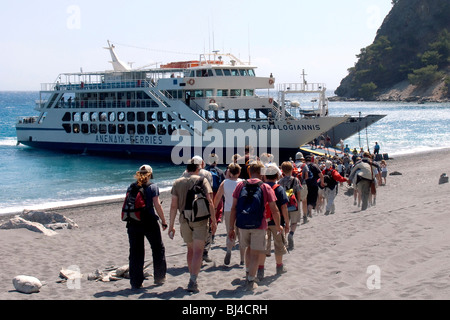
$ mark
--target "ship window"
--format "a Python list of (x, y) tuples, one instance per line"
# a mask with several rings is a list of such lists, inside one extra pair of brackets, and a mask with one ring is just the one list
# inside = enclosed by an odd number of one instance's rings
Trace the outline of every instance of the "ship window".
[(255, 71), (253, 69), (249, 69), (248, 71), (248, 75), (251, 76), (253, 76), (254, 78), (255, 74)]
[(192, 70), (189, 75), (189, 77), (195, 77), (195, 72), (196, 71)]
[(82, 119), (80, 119), (80, 114), (78, 113), (73, 113), (73, 118), (72, 120), (76, 122), (78, 122)]
[(231, 89), (230, 92), (230, 96), (240, 96), (241, 94), (241, 89)]
[(118, 133), (121, 134), (125, 134), (125, 125), (123, 124), (119, 124), (118, 127)]
[(223, 71), (225, 76), (231, 76), (231, 71), (228, 69), (224, 69)]
[(120, 121), (124, 121), (125, 119), (125, 113), (123, 112), (119, 112), (118, 115), (118, 120)]
[(137, 134), (142, 135), (144, 135), (146, 133), (146, 129), (144, 124), (138, 124), (137, 127)]
[(232, 69), (231, 72), (232, 76), (239, 76), (239, 73), (237, 69)]
[(252, 89), (244, 89), (244, 96), (253, 96), (254, 94), (254, 90)]
[(147, 133), (150, 135), (154, 135), (156, 132), (156, 128), (153, 124), (149, 124), (147, 127)]
[(94, 134), (95, 134), (99, 131), (98, 130), (97, 124), (91, 124), (90, 127), (90, 132)]
[(98, 116), (97, 112), (91, 112), (90, 117), (91, 117), (91, 121), (97, 121), (98, 117)]
[(81, 120), (84, 122), (89, 122), (89, 113), (85, 112), (84, 112), (82, 113), (81, 114)]
[(128, 124), (127, 127), (127, 133), (131, 135), (135, 134), (136, 133), (136, 129), (134, 124)]
[(223, 70), (219, 69), (216, 69), (215, 71), (217, 76), (223, 76)]
[(71, 125), (69, 124), (65, 124), (67, 123), (63, 124), (63, 127), (66, 132), (67, 133), (71, 133)]
[(116, 132), (116, 125), (114, 124), (109, 124), (108, 128), (108, 132), (111, 134), (115, 134)]
[(169, 122), (173, 122), (175, 119), (169, 114), (167, 114), (167, 118)]
[(80, 132), (80, 128), (79, 124), (73, 124), (73, 131), (74, 133), (78, 133)]
[(84, 135), (85, 134), (89, 133), (89, 125), (85, 123), (84, 122), (81, 126), (81, 131)]
[(115, 120), (115, 113), (114, 112), (110, 112), (109, 115), (109, 120), (110, 122), (114, 122)]
[(203, 90), (195, 90), (194, 95), (194, 97), (198, 98), (199, 96), (200, 98), (204, 96), (203, 94)]
[(137, 120), (140, 122), (144, 122), (146, 117), (145, 116), (145, 112), (138, 112), (137, 115)]
[(208, 97), (212, 97), (213, 95), (213, 90), (211, 89), (207, 89), (209, 90), (205, 90), (205, 96)]
[(245, 69), (240, 69), (239, 71), (241, 76), (247, 76), (247, 70)]
[(160, 122), (162, 122), (166, 120), (166, 116), (165, 112), (158, 112), (157, 115), (157, 120)]
[(106, 134), (107, 132), (107, 125), (105, 124), (100, 124), (99, 126), (99, 130), (100, 134)]
[(155, 120), (154, 116), (154, 112), (147, 112), (147, 121), (151, 122)]
[(172, 135), (173, 132), (176, 131), (176, 126), (170, 125), (169, 124), (168, 133), (170, 135)]
[(135, 113), (133, 112), (127, 112), (127, 121), (131, 122), (135, 121)]
[(66, 112), (63, 117), (62, 120), (63, 121), (70, 121), (71, 119), (71, 114), (68, 112)]
[(166, 135), (167, 131), (167, 129), (165, 125), (159, 124), (157, 128), (158, 128), (158, 135)]
[(226, 89), (218, 89), (217, 92), (217, 96), (228, 96), (228, 90)]
[(102, 112), (101, 114), (100, 112), (100, 116), (99, 118), (101, 122), (105, 122), (107, 120), (107, 116), (106, 112)]

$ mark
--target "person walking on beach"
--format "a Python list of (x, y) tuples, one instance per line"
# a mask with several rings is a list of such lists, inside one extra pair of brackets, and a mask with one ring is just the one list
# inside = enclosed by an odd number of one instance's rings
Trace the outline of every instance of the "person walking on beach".
[(325, 163), (325, 168), (322, 173), (324, 178), (325, 189), (324, 187), (326, 202), (327, 202), (325, 210), (325, 215), (334, 214), (335, 212), (335, 208), (334, 201), (338, 191), (338, 182), (346, 182), (347, 178), (341, 176), (338, 171), (334, 169), (331, 161), (327, 160)]
[[(274, 164), (270, 164), (265, 169), (265, 180), (275, 193), (277, 199), (276, 202), (277, 207), (281, 215), (273, 217), (270, 210), (266, 208), (266, 219), (268, 220), (267, 237), (266, 251), (260, 254), (258, 270), (257, 271), (257, 278), (261, 281), (264, 277), (264, 268), (266, 256), (270, 255), (271, 249), (271, 238), (273, 238), (275, 251), (276, 273), (277, 275), (281, 275), (287, 271), (283, 264), (283, 257), (287, 252), (285, 245), (285, 234), (289, 232), (289, 226), (290, 224), (287, 205), (289, 201), (285, 190), (277, 181), (281, 174), (279, 168)], [(280, 219), (279, 223), (285, 230), (281, 232), (276, 226), (276, 219)]]
[(371, 190), (371, 184), (374, 183), (375, 176), (373, 167), (374, 165), (370, 159), (370, 152), (364, 152), (363, 157), (360, 162), (356, 163), (352, 170), (348, 179), (348, 184), (351, 185), (352, 180), (356, 179), (356, 188), (360, 194), (362, 202), (361, 207), (362, 212), (367, 209), (369, 202), (369, 198)]
[[(308, 209), (307, 216), (312, 218), (312, 210), (315, 209), (318, 201), (318, 195), (319, 183), (323, 189), (324, 185), (324, 178), (322, 173), (318, 165), (311, 161), (312, 159), (311, 155), (306, 155), (305, 160), (311, 174), (310, 178), (306, 180), (306, 184), (308, 189), (307, 202)], [(317, 181), (320, 180), (320, 182)]]
[[(233, 193), (238, 183), (243, 180), (239, 178), (241, 167), (236, 163), (231, 163), (227, 168), (228, 178), (223, 181), (220, 186), (214, 198), (214, 205), (216, 208), (223, 198), (223, 204), (224, 212), (223, 217), (225, 222), (226, 230), (227, 235), (232, 227), (234, 228), (238, 234), (239, 239), (239, 234), (235, 225), (230, 225), (230, 221), (231, 209), (233, 201)], [(228, 236), (226, 242), (226, 254), (224, 260), (225, 266), (230, 264), (232, 249), (235, 244), (235, 239), (231, 240)], [(243, 265), (245, 260), (245, 247), (239, 242), (240, 254), (240, 264)]]
[[(292, 176), (293, 169), (293, 165), (290, 161), (286, 161), (282, 163), (281, 167), (284, 177), (280, 179), (278, 183), (283, 187), (285, 191), (289, 191), (293, 193), (296, 203), (292, 207), (290, 203), (288, 209), (289, 223), (288, 246), (288, 250), (290, 251), (294, 249), (294, 234), (296, 230), (297, 226), (300, 221), (301, 217), (301, 193), (302, 189), (306, 189), (306, 185), (304, 188), (297, 177)], [(303, 202), (306, 204), (306, 194)]]
[(133, 188), (143, 188), (146, 210), (142, 213), (140, 221), (128, 218), (127, 223), (127, 229), (129, 241), (129, 267), (130, 283), (133, 289), (137, 289), (141, 288), (144, 280), (144, 269), (145, 247), (144, 240), (146, 237), (152, 247), (154, 277), (154, 283), (161, 286), (165, 281), (167, 268), (165, 256), (165, 248), (161, 236), (161, 231), (158, 222), (159, 218), (165, 231), (167, 226), (162, 207), (159, 198), (159, 189), (156, 184), (150, 183), (150, 179), (153, 178), (153, 169), (148, 165), (142, 165), (135, 175), (136, 182), (131, 185), (127, 191), (127, 194)]
[[(247, 275), (246, 290), (253, 290), (258, 287), (255, 281), (259, 260), (260, 254), (265, 252), (266, 246), (266, 238), (267, 222), (265, 216), (265, 205), (269, 205), (276, 227), (279, 232), (284, 232), (280, 224), (280, 214), (277, 207), (275, 194), (271, 187), (261, 181), (262, 176), (260, 171), (265, 167), (260, 161), (252, 161), (249, 166), (250, 179), (241, 182), (237, 185), (233, 194), (233, 202), (231, 210), (230, 221), (231, 226), (236, 223), (239, 228), (241, 242), (246, 248), (245, 260)], [(247, 225), (246, 229), (242, 228), (241, 223), (245, 216), (257, 217), (257, 222), (253, 226)], [(250, 208), (246, 215), (241, 211), (246, 201), (250, 201), (252, 208), (258, 207), (257, 213)], [(231, 227), (228, 235), (231, 240), (236, 239), (235, 229)]]
[[(308, 209), (307, 201), (308, 189), (305, 182), (309, 179), (312, 174), (309, 170), (309, 168), (306, 163), (303, 155), (301, 152), (297, 152), (295, 157), (296, 161), (295, 160), (295, 165), (300, 172), (298, 178), (302, 187), (300, 191), (300, 199), (302, 208), (303, 218), (303, 223), (307, 223), (308, 221), (307, 217)], [(300, 209), (300, 204), (299, 207)], [(292, 232), (292, 227), (291, 230)]]
[(387, 165), (386, 161), (384, 159), (380, 162), (381, 174), (381, 185), (386, 185), (386, 181), (388, 172)]
[[(211, 172), (205, 169), (205, 162), (201, 156), (195, 155), (191, 160), (192, 162), (200, 166), (199, 176), (203, 177), (207, 179), (212, 189), (213, 183), (213, 177)], [(211, 262), (212, 260), (209, 256), (209, 251), (211, 247), (211, 245), (213, 241), (213, 237), (214, 233), (212, 233), (210, 229), (209, 232), (204, 248), (203, 257), (203, 261), (207, 262)], [(182, 177), (189, 177), (190, 175), (186, 170), (182, 175)], [(213, 198), (213, 192), (211, 192), (210, 196), (212, 200)]]
[[(171, 192), (172, 196), (170, 210), (170, 221), (168, 231), (169, 237), (173, 238), (175, 234), (174, 223), (178, 211), (180, 212), (179, 219), (180, 227), (180, 231), (184, 241), (187, 245), (187, 260), (190, 277), (187, 289), (190, 292), (199, 292), (197, 278), (200, 271), (205, 243), (211, 229), (213, 234), (217, 227), (214, 211), (214, 206), (211, 198), (212, 190), (210, 184), (206, 178), (199, 175), (200, 170), (200, 166), (193, 158), (187, 165), (187, 170), (188, 177), (181, 177), (174, 182)], [(185, 217), (187, 197), (189, 192), (196, 183), (201, 187), (203, 196), (207, 199), (209, 206), (209, 217), (200, 221), (190, 221)]]

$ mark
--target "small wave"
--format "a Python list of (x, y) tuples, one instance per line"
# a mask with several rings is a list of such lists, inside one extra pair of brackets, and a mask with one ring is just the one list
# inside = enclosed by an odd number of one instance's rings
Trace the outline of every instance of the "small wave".
[(6, 138), (0, 139), (0, 146), (16, 146), (17, 144), (17, 140), (18, 139), (10, 137), (12, 138)]
[(116, 200), (120, 199), (124, 197), (124, 195), (112, 195), (108, 196), (90, 197), (89, 198), (73, 200), (65, 201), (56, 201), (37, 204), (33, 204), (20, 206), (17, 205), (5, 208), (0, 208), (0, 215), (12, 214), (16, 213), (20, 213), (24, 210), (42, 210), (79, 205), (111, 200)]

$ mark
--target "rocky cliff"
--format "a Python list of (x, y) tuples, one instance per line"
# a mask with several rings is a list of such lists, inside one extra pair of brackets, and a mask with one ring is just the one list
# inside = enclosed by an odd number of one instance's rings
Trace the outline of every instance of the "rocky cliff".
[(344, 78), (335, 92), (339, 97), (370, 100), (399, 100), (450, 101), (450, 0), (394, 0), (392, 9), (378, 31), (373, 43), (364, 49), (357, 55), (358, 60), (354, 67), (350, 68), (348, 76)]

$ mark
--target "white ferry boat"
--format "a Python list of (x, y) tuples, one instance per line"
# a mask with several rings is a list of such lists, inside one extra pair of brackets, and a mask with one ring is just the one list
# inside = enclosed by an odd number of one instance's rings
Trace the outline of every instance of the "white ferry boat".
[[(252, 145), (256, 153), (269, 152), (282, 160), (294, 156), (300, 146), (311, 141), (319, 135), (347, 120), (348, 116), (321, 116), (327, 110), (315, 115), (291, 115), (283, 104), (279, 104), (270, 95), (270, 89), (274, 89), (275, 79), (271, 75), (266, 77), (256, 76), (255, 66), (244, 63), (232, 55), (217, 52), (207, 55), (201, 55), (199, 60), (168, 63), (155, 68), (133, 69), (118, 59), (113, 46), (108, 42), (108, 46), (112, 59), (113, 71), (69, 73), (60, 74), (55, 82), (42, 84), (37, 106), (38, 116), (20, 118), (16, 124), (17, 142), (27, 146), (68, 152), (170, 159), (177, 165), (197, 154), (204, 155), (214, 151), (225, 164), (236, 153), (243, 155), (245, 145)], [(258, 96), (256, 90), (267, 89), (268, 97)]]

